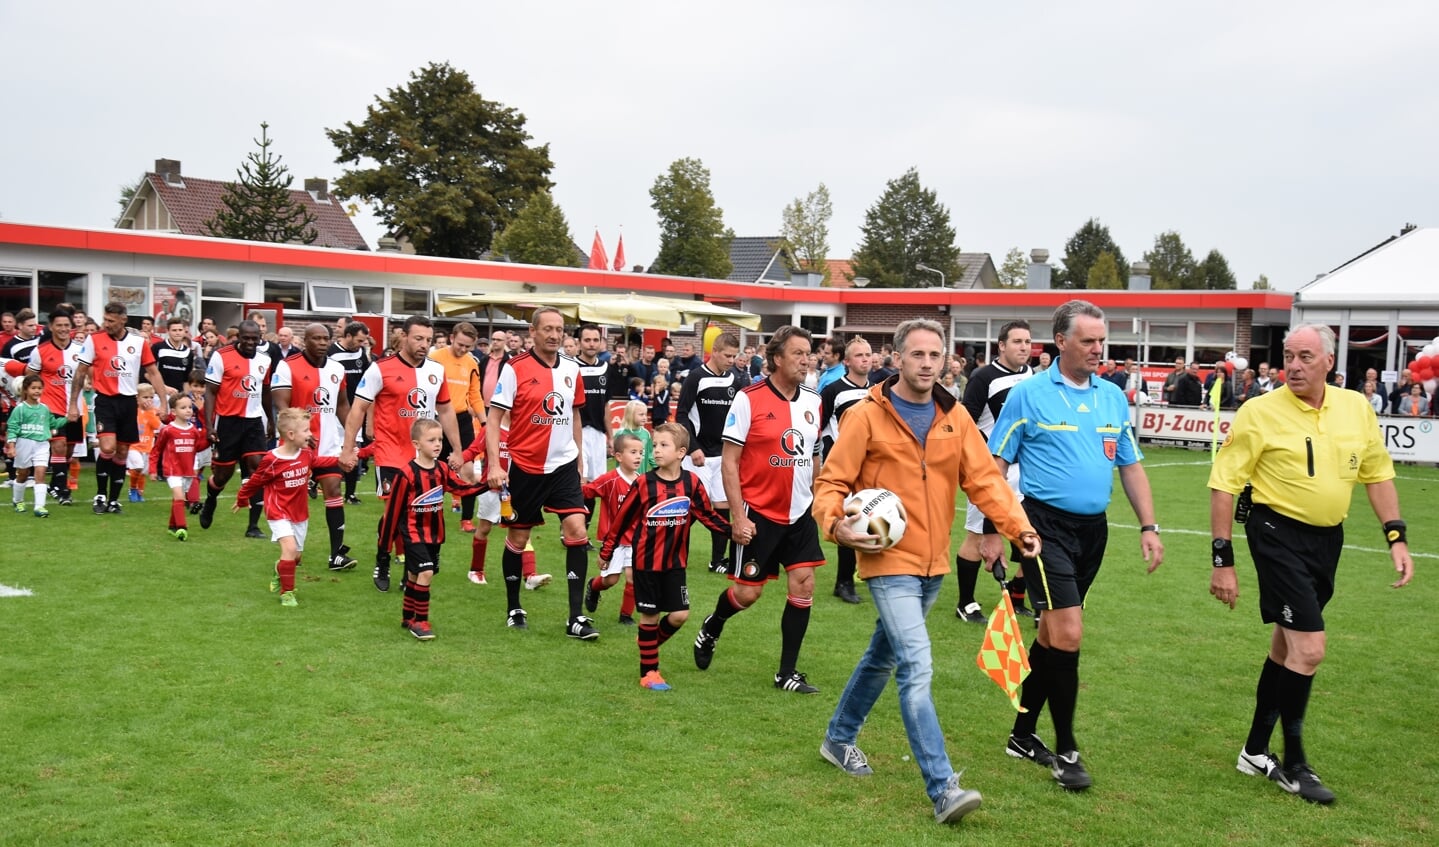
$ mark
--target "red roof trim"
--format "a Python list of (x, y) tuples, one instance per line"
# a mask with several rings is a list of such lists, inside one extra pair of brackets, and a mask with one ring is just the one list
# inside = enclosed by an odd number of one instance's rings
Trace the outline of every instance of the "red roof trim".
[(661, 291), (674, 296), (698, 295), (708, 301), (756, 300), (840, 304), (994, 306), (1054, 308), (1078, 295), (1107, 308), (1267, 309), (1289, 311), (1294, 295), (1289, 292), (1257, 291), (1161, 291), (1157, 292), (982, 289), (957, 290), (915, 289), (802, 288), (617, 272), (513, 264), (251, 242), (125, 230), (94, 230), (0, 222), (0, 244), (61, 248), (311, 268), (321, 272), (328, 270), (473, 279), (478, 290), (487, 282), (527, 283), (566, 289), (640, 290)]

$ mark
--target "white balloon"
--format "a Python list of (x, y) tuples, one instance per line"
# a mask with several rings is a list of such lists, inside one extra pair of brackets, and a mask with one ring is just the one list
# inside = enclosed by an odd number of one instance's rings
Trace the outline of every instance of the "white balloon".
[(1439, 353), (1439, 344), (1432, 344), (1425, 346), (1422, 350), (1422, 355), (1432, 356), (1431, 357)]
[(1232, 360), (1237, 373), (1240, 372), (1248, 368), (1248, 362), (1246, 358), (1241, 356), (1237, 356)]
[(1426, 393), (1432, 396), (1435, 394), (1436, 388), (1439, 388), (1439, 378), (1431, 378), (1424, 381), (1422, 384)]
[(1236, 353), (1232, 350), (1225, 353), (1224, 358), (1225, 361), (1232, 361), (1236, 358)]
[(1432, 341), (1432, 342), (1435, 346), (1439, 346), (1439, 336), (1436, 336)]

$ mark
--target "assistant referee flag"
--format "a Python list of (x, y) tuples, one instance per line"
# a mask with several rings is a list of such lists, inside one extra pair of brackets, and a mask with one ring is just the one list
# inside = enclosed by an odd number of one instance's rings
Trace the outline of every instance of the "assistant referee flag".
[(996, 607), (990, 618), (976, 661), (978, 667), (1006, 692), (1018, 712), (1028, 712), (1019, 704), (1019, 693), (1021, 684), (1030, 672), (1030, 665), (1019, 624), (1007, 590), (1002, 590), (1001, 601)]

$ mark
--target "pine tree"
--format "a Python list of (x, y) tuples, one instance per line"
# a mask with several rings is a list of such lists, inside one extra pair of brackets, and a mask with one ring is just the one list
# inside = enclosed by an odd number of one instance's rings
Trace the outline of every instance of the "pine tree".
[(291, 197), (289, 187), (294, 182), (286, 167), (280, 163), (280, 157), (271, 153), (267, 123), (261, 123), (262, 136), (255, 140), (260, 150), (247, 154), (247, 160), (237, 172), (238, 181), (230, 184), (222, 200), (225, 208), (204, 224), (207, 232), (212, 236), (241, 240), (279, 243), (296, 242), (307, 244), (313, 243), (319, 235), (314, 228), (315, 216)]

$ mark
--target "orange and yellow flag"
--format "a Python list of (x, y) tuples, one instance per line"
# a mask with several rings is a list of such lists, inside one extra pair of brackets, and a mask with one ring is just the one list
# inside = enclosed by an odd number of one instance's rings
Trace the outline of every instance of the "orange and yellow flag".
[(1001, 591), (1002, 597), (991, 616), (976, 660), (977, 666), (1005, 691), (1016, 711), (1027, 712), (1019, 703), (1019, 692), (1022, 683), (1031, 670), (1021, 630), (1008, 591)]

